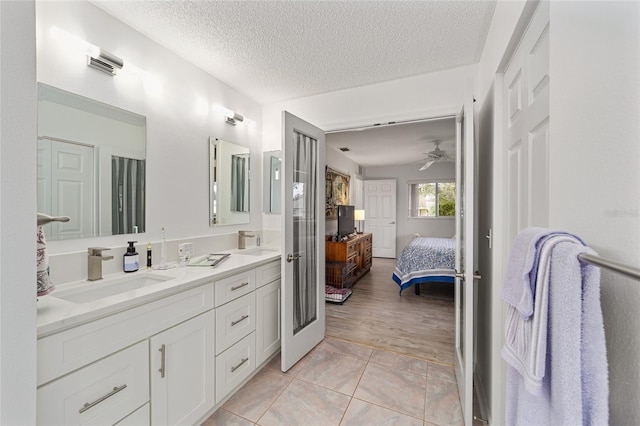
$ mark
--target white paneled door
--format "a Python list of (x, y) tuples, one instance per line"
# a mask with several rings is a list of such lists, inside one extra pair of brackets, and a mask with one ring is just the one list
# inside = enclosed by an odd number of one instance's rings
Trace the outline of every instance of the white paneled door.
[(396, 258), (396, 180), (390, 179), (388, 180), (365, 180), (365, 189), (364, 193), (365, 201), (365, 232), (372, 233), (372, 257)]
[(285, 111), (283, 115), (284, 162), (283, 197), (283, 230), (282, 275), (283, 279), (282, 294), (282, 328), (281, 369), (285, 372), (290, 368), (324, 338), (325, 328), (325, 247), (324, 243), (325, 225), (325, 201), (325, 136), (322, 130)]
[(456, 199), (456, 267), (455, 290), (455, 372), (465, 425), (471, 426), (473, 415), (473, 390), (474, 338), (474, 280), (479, 279), (474, 272), (476, 264), (475, 260), (474, 241), (475, 232), (474, 221), (475, 215), (474, 206), (474, 167), (475, 163), (474, 146), (473, 98), (470, 90), (468, 97), (465, 101), (463, 108), (456, 120), (456, 142), (457, 146), (456, 169), (456, 180), (457, 184)]
[(53, 216), (66, 216), (70, 218), (69, 222), (53, 222), (44, 229), (50, 240), (88, 237), (94, 236), (96, 231), (95, 208), (94, 147), (87, 145), (57, 140), (41, 139), (38, 142), (38, 189), (38, 211)]
[(504, 74), (503, 80), (505, 140), (504, 157), (506, 164), (507, 181), (506, 202), (506, 216), (508, 223), (508, 229), (505, 236), (507, 250), (521, 229), (532, 226), (547, 227), (549, 222), (548, 176), (549, 156), (549, 2), (541, 2), (537, 9), (528, 29)]

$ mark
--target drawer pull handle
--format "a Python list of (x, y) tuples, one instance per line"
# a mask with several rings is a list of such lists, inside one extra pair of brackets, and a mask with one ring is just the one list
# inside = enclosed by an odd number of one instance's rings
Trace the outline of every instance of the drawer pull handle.
[(249, 285), (249, 282), (243, 282), (243, 283), (237, 286), (233, 287), (231, 287), (231, 291), (234, 291), (246, 286)]
[(161, 373), (161, 378), (165, 378), (165, 367), (166, 355), (166, 351), (165, 344), (162, 344), (160, 350), (159, 348), (159, 352), (161, 352), (161, 365), (158, 371)]
[(234, 372), (249, 360), (249, 358), (243, 358), (242, 360), (237, 366), (231, 367), (231, 372)]
[(114, 387), (113, 390), (101, 397), (94, 401), (90, 403), (86, 403), (79, 409), (79, 413), (81, 414), (100, 403), (121, 391), (128, 387), (127, 386), (126, 384), (121, 385), (123, 386), (118, 387)]
[(234, 326), (239, 323), (243, 321), (248, 318), (249, 318), (249, 315), (243, 315), (240, 319), (231, 322), (231, 326)]

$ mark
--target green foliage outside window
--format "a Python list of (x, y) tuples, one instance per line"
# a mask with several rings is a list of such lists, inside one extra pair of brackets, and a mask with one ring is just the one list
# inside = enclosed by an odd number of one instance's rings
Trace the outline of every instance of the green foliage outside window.
[(455, 182), (426, 182), (424, 183), (418, 183), (410, 184), (410, 217), (430, 217), (455, 216)]

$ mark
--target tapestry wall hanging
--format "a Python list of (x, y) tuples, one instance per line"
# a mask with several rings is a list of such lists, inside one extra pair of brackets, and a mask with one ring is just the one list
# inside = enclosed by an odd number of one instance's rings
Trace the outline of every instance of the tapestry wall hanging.
[(337, 205), (349, 205), (349, 188), (350, 178), (349, 176), (334, 170), (326, 166), (326, 183), (325, 187), (326, 203), (326, 219), (337, 219)]

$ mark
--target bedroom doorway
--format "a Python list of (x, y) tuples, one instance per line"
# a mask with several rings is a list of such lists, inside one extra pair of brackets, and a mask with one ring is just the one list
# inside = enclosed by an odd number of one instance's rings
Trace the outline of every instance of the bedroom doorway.
[(396, 194), (397, 184), (395, 179), (388, 179), (384, 180), (364, 180), (364, 210), (366, 213), (365, 232), (372, 234), (372, 256), (382, 258), (396, 258)]

